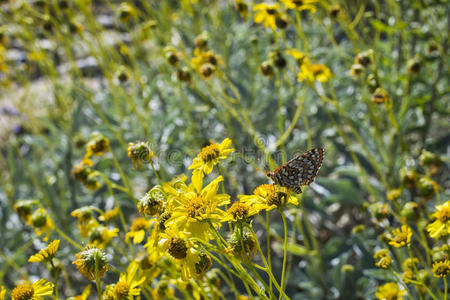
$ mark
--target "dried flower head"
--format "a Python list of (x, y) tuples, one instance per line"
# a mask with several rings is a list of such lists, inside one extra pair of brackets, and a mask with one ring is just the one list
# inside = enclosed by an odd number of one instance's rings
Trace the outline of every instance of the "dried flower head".
[(154, 158), (154, 154), (151, 150), (147, 142), (137, 142), (135, 143), (129, 143), (128, 148), (128, 157), (131, 159), (133, 166), (134, 169), (138, 169), (141, 168), (143, 162), (146, 163), (150, 163), (150, 161)]
[(97, 273), (99, 278), (103, 277), (109, 267), (107, 258), (105, 253), (100, 249), (93, 247), (88, 247), (75, 255), (77, 259), (73, 262), (76, 266), (80, 273), (87, 278), (92, 281), (96, 279), (96, 275)]

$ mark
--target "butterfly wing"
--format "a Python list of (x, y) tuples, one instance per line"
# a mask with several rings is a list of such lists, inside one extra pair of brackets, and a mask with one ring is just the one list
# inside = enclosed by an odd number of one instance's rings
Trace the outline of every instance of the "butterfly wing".
[(294, 169), (298, 169), (299, 172), (298, 181), (295, 186), (310, 185), (314, 180), (322, 164), (323, 158), (323, 148), (313, 148), (306, 152), (293, 158), (287, 163), (290, 167)]
[(322, 163), (323, 157), (323, 148), (314, 148), (306, 152), (293, 158), (283, 165), (278, 168), (273, 172), (274, 176), (273, 179), (275, 183), (288, 188), (297, 193), (302, 193), (301, 186), (304, 185), (310, 185), (314, 180)]

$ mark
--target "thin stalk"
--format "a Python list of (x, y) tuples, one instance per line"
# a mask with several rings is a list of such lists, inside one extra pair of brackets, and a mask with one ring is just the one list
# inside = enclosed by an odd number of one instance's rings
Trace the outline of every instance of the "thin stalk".
[(52, 270), (52, 272), (54, 276), (54, 281), (55, 295), (55, 299), (58, 300), (59, 300), (58, 281), (58, 272), (53, 263), (53, 259), (51, 259), (50, 262)]
[(280, 72), (279, 70), (276, 74), (275, 84), (276, 90), (276, 95), (278, 103), (278, 121), (279, 141), (280, 141), (279, 146), (281, 151), (282, 161), (283, 163), (286, 162), (286, 152), (284, 142), (285, 141), (281, 141), (281, 137), (283, 136), (284, 130), (283, 126), (284, 122), (283, 111), (283, 106), (281, 94), (281, 85)]
[[(271, 247), (270, 236), (270, 232), (269, 221), (270, 223), (269, 217), (269, 213), (266, 209), (266, 231), (267, 249), (267, 256), (268, 268), (271, 269), (272, 269), (271, 260)], [(270, 289), (272, 292), (272, 280), (270, 280)]]
[(97, 290), (98, 295), (98, 299), (100, 300), (104, 299), (102, 297), (102, 290), (101, 283), (99, 275), (98, 262), (98, 257), (96, 254), (95, 259), (95, 278)]
[(60, 236), (71, 244), (75, 247), (81, 250), (82, 248), (83, 250), (83, 246), (82, 246), (78, 243), (72, 239), (61, 230), (60, 230), (55, 224), (54, 229)]
[[(288, 239), (287, 235), (288, 227), (287, 229), (286, 219), (284, 211), (281, 210), (280, 212), (282, 217), (283, 222), (284, 234), (283, 257), (282, 270), (281, 283), (280, 281), (281, 290), (285, 291), (284, 290), (284, 284), (286, 267), (287, 255), (287, 243)], [(280, 293), (279, 300), (281, 300), (283, 295), (284, 294)]]
[(162, 182), (160, 177), (157, 172), (154, 166), (153, 161), (150, 161), (150, 164), (154, 173), (155, 177), (156, 177), (159, 184), (160, 185), (162, 186)]
[(444, 282), (444, 300), (447, 300), (447, 292), (448, 288), (447, 283), (447, 278), (443, 278)]

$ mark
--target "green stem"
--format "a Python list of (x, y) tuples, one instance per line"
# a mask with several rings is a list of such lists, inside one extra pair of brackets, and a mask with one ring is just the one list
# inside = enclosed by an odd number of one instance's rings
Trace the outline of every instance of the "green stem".
[[(270, 236), (269, 217), (269, 213), (266, 209), (266, 228), (267, 252), (267, 257), (268, 267), (271, 271), (272, 268), (271, 261), (271, 247)], [(272, 280), (270, 280), (270, 291), (272, 291)]]
[(447, 300), (447, 292), (448, 288), (447, 283), (447, 278), (443, 278), (444, 282), (444, 300)]
[[(271, 269), (268, 264), (266, 259), (261, 249), (259, 242), (257, 242), (257, 246), (258, 252), (260, 255), (265, 266), (266, 270), (265, 270), (267, 274), (268, 274), (271, 281), (272, 281), (276, 288), (279, 292), (281, 295), (282, 293), (285, 298), (285, 299), (290, 300), (290, 298), (285, 294), (284, 290), (280, 288), (280, 286), (276, 280), (273, 274)], [(253, 234), (255, 234), (253, 230), (252, 229)]]
[(51, 259), (50, 262), (52, 270), (53, 276), (54, 274), (54, 279), (55, 295), (55, 299), (58, 300), (59, 300), (58, 289), (58, 271), (55, 267), (53, 263), (53, 259)]
[(162, 186), (162, 182), (154, 166), (153, 161), (150, 161), (151, 166), (155, 176), (156, 177), (159, 184), (160, 185)]
[(125, 175), (121, 166), (113, 152), (111, 151), (113, 162), (118, 171), (119, 172), (125, 187), (128, 190), (128, 194), (132, 199), (135, 203), (137, 203), (137, 199), (134, 196), (132, 192), (131, 187), (126, 176)]
[(98, 261), (98, 257), (96, 254), (95, 259), (95, 278), (97, 290), (98, 295), (98, 299), (101, 300), (102, 300), (102, 290), (100, 278), (99, 274)]
[(284, 142), (280, 140), (283, 135), (284, 130), (283, 127), (284, 122), (283, 113), (283, 107), (281, 93), (281, 85), (280, 72), (276, 72), (276, 78), (275, 83), (276, 91), (276, 95), (278, 102), (278, 121), (279, 141), (281, 141), (279, 145), (281, 151), (282, 161), (283, 163), (286, 162), (286, 154)]
[[(285, 211), (280, 210), (283, 222), (284, 234), (284, 241), (283, 250), (284, 252), (282, 268), (282, 273), (280, 285), (282, 291), (283, 290), (284, 292), (284, 284), (286, 267), (287, 255), (287, 240), (288, 242), (287, 234), (288, 228), (287, 230), (286, 218), (284, 212)], [(283, 295), (281, 292), (279, 298), (281, 300)]]
[(68, 236), (61, 230), (55, 225), (54, 228), (55, 231), (63, 238), (75, 247), (81, 250), (82, 248), (83, 250), (83, 246), (76, 242)]

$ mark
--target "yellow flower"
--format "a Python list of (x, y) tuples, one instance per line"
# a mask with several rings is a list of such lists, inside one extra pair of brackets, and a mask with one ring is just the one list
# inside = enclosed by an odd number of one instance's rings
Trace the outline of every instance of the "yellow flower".
[(80, 273), (87, 278), (92, 281), (96, 278), (97, 271), (99, 278), (103, 277), (109, 267), (107, 258), (105, 253), (100, 249), (93, 247), (88, 247), (76, 254), (76, 260), (72, 263), (76, 265), (76, 266)]
[(320, 82), (327, 82), (332, 76), (332, 74), (329, 68), (322, 64), (315, 64), (311, 63), (308, 59), (304, 59), (300, 67), (300, 71), (298, 74), (297, 80), (300, 82), (306, 80), (311, 83), (315, 80), (319, 81)]
[(99, 177), (98, 176), (95, 171), (88, 167), (93, 165), (93, 164), (89, 157), (85, 156), (82, 162), (75, 165), (72, 169), (72, 175), (79, 181), (88, 189), (92, 190), (96, 190), (100, 187), (100, 183), (97, 177)]
[(132, 163), (134, 169), (138, 169), (141, 168), (143, 162), (148, 163), (150, 163), (151, 159), (154, 157), (154, 153), (150, 150), (148, 143), (142, 142), (139, 142), (135, 143), (129, 143), (128, 150), (128, 157), (131, 159)]
[(135, 17), (136, 15), (136, 11), (134, 7), (131, 4), (124, 2), (120, 5), (118, 12), (118, 16), (122, 22), (127, 23), (131, 20), (130, 19)]
[(371, 100), (373, 103), (380, 104), (384, 103), (389, 101), (389, 96), (385, 90), (381, 88), (377, 88), (373, 93), (371, 97)]
[(297, 62), (300, 67), (304, 59), (307, 59), (307, 57), (305, 53), (300, 51), (296, 49), (290, 49), (286, 50), (286, 53), (294, 58)]
[(392, 260), (389, 254), (388, 249), (381, 249), (376, 252), (373, 257), (376, 260), (375, 265), (378, 267), (385, 269), (389, 268), (390, 265)]
[(91, 227), (91, 228), (88, 234), (89, 242), (89, 246), (95, 246), (93, 247), (103, 248), (110, 242), (113, 237), (117, 236), (119, 229), (117, 228), (108, 229), (108, 228), (102, 225), (96, 225), (98, 226)]
[(248, 7), (247, 3), (246, 3), (242, 0), (236, 0), (236, 10), (240, 13), (241, 17), (245, 20), (247, 20), (248, 11)]
[(90, 295), (91, 285), (88, 285), (83, 291), (81, 295), (78, 295), (73, 297), (69, 297), (68, 300), (87, 300), (89, 295)]
[(405, 271), (406, 270), (411, 269), (411, 270), (415, 268), (419, 262), (419, 259), (415, 257), (411, 258), (409, 258), (405, 259), (402, 263), (402, 265)]
[(196, 249), (193, 243), (190, 239), (190, 234), (179, 231), (175, 228), (168, 228), (165, 232), (161, 234), (162, 239), (157, 247), (161, 250), (166, 250), (172, 258), (176, 260), (179, 265), (181, 272), (181, 279), (186, 280), (193, 278), (200, 279), (204, 274), (212, 265), (211, 258), (205, 253)]
[(226, 215), (222, 221), (230, 221), (237, 222), (244, 221), (249, 217), (253, 215), (258, 213), (259, 211), (254, 208), (246, 203), (242, 203), (237, 201), (232, 204), (230, 208), (226, 211)]
[(54, 227), (54, 225), (50, 217), (46, 211), (45, 209), (41, 208), (33, 212), (30, 222), (35, 232), (38, 236), (45, 234), (44, 239), (42, 240), (47, 241), (51, 231)]
[(435, 277), (441, 278), (445, 278), (449, 276), (450, 272), (450, 260), (446, 259), (444, 260), (433, 263), (433, 270), (432, 270)]
[(318, 1), (316, 0), (281, 0), (286, 7), (286, 8), (291, 9), (293, 9), (299, 11), (308, 10), (312, 12), (313, 13), (316, 11), (316, 7), (313, 5)]
[(152, 222), (148, 221), (144, 218), (137, 218), (133, 223), (130, 228), (130, 231), (126, 234), (125, 238), (128, 243), (129, 237), (133, 238), (133, 243), (136, 244), (141, 243), (145, 237), (145, 230), (150, 227)]
[(152, 290), (152, 299), (172, 299), (174, 295), (175, 292), (174, 291), (169, 284), (168, 280), (165, 280), (165, 279), (158, 282), (155, 289)]
[(209, 232), (211, 224), (217, 225), (224, 218), (224, 213), (219, 207), (230, 203), (230, 196), (226, 194), (217, 194), (219, 182), (223, 181), (222, 175), (215, 179), (202, 189), (203, 182), (201, 176), (193, 176), (191, 185), (185, 187), (184, 191), (174, 198), (172, 217), (165, 222), (165, 227), (175, 226), (181, 230), (189, 232), (192, 236), (206, 241), (212, 238)]
[(96, 132), (95, 132), (91, 134), (89, 142), (87, 144), (87, 155), (89, 156), (93, 154), (100, 156), (101, 155), (105, 152), (109, 152), (109, 140), (100, 133)]
[(410, 243), (412, 234), (412, 231), (410, 227), (406, 225), (402, 225), (401, 228), (396, 228), (398, 229), (393, 230), (391, 235), (389, 238), (389, 244), (397, 248), (402, 247)]
[(268, 211), (281, 207), (289, 203), (289, 204), (298, 205), (298, 199), (295, 197), (288, 194), (288, 190), (284, 187), (276, 185), (264, 184), (259, 186), (254, 190), (253, 195), (239, 195), (238, 197), (242, 203), (245, 203), (252, 207), (252, 212), (258, 212), (261, 210), (265, 209)]
[(403, 261), (402, 264), (404, 271), (404, 272), (402, 275), (402, 279), (407, 283), (408, 283), (413, 279), (414, 275), (414, 270), (419, 262), (418, 258), (412, 257), (414, 258), (408, 258)]
[(54, 240), (45, 248), (41, 250), (36, 254), (31, 256), (28, 261), (29, 262), (34, 262), (51, 261), (55, 255), (57, 251), (59, 246), (60, 240)]
[(0, 300), (3, 300), (6, 293), (6, 290), (4, 286), (0, 286)]
[(402, 193), (402, 189), (398, 188), (399, 189), (393, 189), (389, 190), (386, 194), (386, 196), (388, 200), (392, 201), (396, 200), (400, 198)]
[[(163, 205), (166, 197), (164, 193), (164, 189), (159, 185), (153, 187), (150, 191), (148, 191), (146, 195), (141, 198), (137, 204), (139, 212), (144, 216), (156, 216), (162, 213), (163, 209)], [(168, 186), (170, 189), (170, 184)]]
[[(198, 48), (194, 49), (194, 56), (191, 61), (192, 66), (196, 71), (197, 73), (201, 74), (203, 78), (209, 77), (214, 73), (216, 69), (219, 64), (223, 65), (223, 61), (221, 60), (220, 56), (214, 54), (212, 50), (207, 51), (203, 51)], [(209, 72), (206, 70), (209, 69)]]
[(276, 17), (278, 13), (279, 5), (277, 4), (273, 4), (261, 3), (253, 6), (253, 11), (256, 11), (254, 18), (255, 23), (263, 23), (264, 27), (269, 27), (273, 30), (277, 29), (276, 28)]
[(98, 219), (103, 222), (107, 222), (111, 220), (116, 217), (119, 213), (119, 206), (117, 206), (112, 209), (113, 210), (108, 210), (101, 214)]
[(26, 283), (19, 285), (15, 287), (11, 294), (11, 298), (14, 300), (40, 300), (44, 299), (43, 296), (53, 295), (53, 287), (54, 287), (53, 283), (49, 282), (45, 279), (40, 279), (32, 284)]
[(37, 200), (18, 200), (14, 205), (14, 209), (19, 216), (25, 221), (29, 224), (32, 213), (33, 206), (34, 204), (38, 204), (40, 202)]
[(97, 226), (98, 222), (94, 219), (93, 214), (93, 212), (94, 208), (90, 206), (85, 206), (72, 211), (71, 215), (72, 217), (76, 217), (78, 220), (78, 226), (82, 237), (87, 237), (91, 228)]
[(405, 283), (410, 283), (411, 281), (414, 277), (414, 273), (412, 269), (407, 269), (402, 273), (401, 277), (404, 282), (405, 280)]
[(376, 295), (377, 299), (384, 300), (400, 300), (404, 298), (402, 297), (405, 293), (405, 290), (400, 290), (398, 285), (394, 282), (390, 282), (378, 287), (377, 290)]
[(205, 174), (211, 173), (214, 165), (218, 164), (220, 160), (226, 159), (229, 155), (235, 149), (230, 148), (232, 141), (228, 137), (222, 141), (220, 145), (216, 143), (213, 143), (203, 148), (197, 156), (189, 167), (189, 169), (200, 170)]
[(115, 300), (133, 300), (135, 296), (139, 296), (141, 291), (139, 286), (145, 281), (146, 277), (136, 276), (138, 268), (138, 264), (133, 262), (132, 262), (127, 269), (127, 273), (121, 273), (120, 276), (119, 281), (115, 284), (113, 292)]
[(450, 201), (446, 201), (443, 205), (436, 206), (436, 212), (431, 216), (437, 220), (427, 226), (427, 230), (431, 238), (438, 239), (450, 235)]
[(115, 284), (111, 284), (106, 286), (104, 291), (103, 294), (103, 300), (115, 300), (114, 290), (115, 286)]
[(144, 275), (146, 279), (146, 283), (150, 283), (158, 276), (161, 271), (162, 270), (158, 267), (157, 263), (160, 259), (160, 254), (156, 251), (150, 251), (150, 253), (147, 253), (147, 251), (141, 251), (141, 252), (137, 254), (135, 259), (134, 261), (139, 267), (140, 272), (141, 270), (143, 277)]

